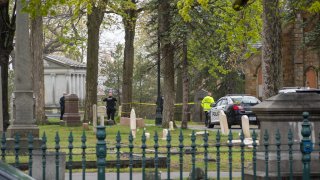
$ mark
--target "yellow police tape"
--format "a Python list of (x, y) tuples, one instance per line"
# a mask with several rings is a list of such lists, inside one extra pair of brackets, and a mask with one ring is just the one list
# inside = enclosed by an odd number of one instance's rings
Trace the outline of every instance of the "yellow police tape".
[[(127, 104), (131, 105), (131, 104), (146, 105), (150, 105), (154, 106), (158, 104), (154, 103), (142, 103), (136, 102), (133, 102), (129, 103), (121, 103), (121, 105), (126, 105)], [(184, 104), (182, 103), (177, 103), (173, 105), (177, 106), (181, 106)], [(193, 102), (189, 102), (191, 103), (187, 103), (190, 105), (196, 104)]]

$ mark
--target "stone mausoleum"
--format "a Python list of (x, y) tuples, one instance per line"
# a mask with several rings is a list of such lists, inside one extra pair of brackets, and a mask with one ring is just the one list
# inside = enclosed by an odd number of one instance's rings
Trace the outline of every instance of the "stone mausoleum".
[[(320, 88), (320, 77), (319, 73), (320, 67), (320, 51), (314, 45), (306, 43), (307, 35), (313, 31), (316, 25), (319, 21), (319, 17), (311, 17), (307, 14), (299, 13), (301, 14), (297, 14), (294, 21), (287, 24), (283, 27), (282, 34), (282, 55), (283, 77), (283, 87), (301, 87)], [(260, 50), (259, 52), (251, 56), (247, 61), (245, 65), (245, 92), (255, 96), (261, 98), (263, 93), (262, 82), (263, 82), (261, 65), (262, 61), (262, 55)]]
[(64, 92), (70, 94), (76, 94), (79, 98), (80, 105), (82, 105), (84, 101), (85, 95), (85, 90), (86, 68), (86, 64), (78, 62), (62, 56), (54, 55), (48, 55), (44, 57), (44, 71), (45, 93), (45, 106), (47, 110), (53, 109), (57, 109), (60, 107), (59, 102), (60, 97), (62, 96)]

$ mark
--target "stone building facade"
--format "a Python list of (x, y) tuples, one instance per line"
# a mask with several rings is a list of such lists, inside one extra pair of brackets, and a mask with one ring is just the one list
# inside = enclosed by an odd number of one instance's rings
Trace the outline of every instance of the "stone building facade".
[(59, 102), (60, 98), (63, 94), (65, 92), (69, 94), (76, 94), (79, 98), (80, 105), (82, 105), (85, 98), (85, 92), (86, 70), (86, 65), (82, 63), (78, 62), (62, 56), (54, 55), (49, 55), (44, 57), (44, 72), (45, 94), (45, 105), (46, 109), (56, 109), (60, 107)]
[[(309, 44), (305, 45), (305, 37), (308, 32), (312, 31), (316, 24), (319, 20), (319, 18), (315, 18), (313, 21), (307, 14), (298, 14), (296, 17), (294, 22), (290, 23), (283, 28), (282, 37), (282, 63), (283, 69), (283, 87), (301, 87), (320, 88), (320, 78), (319, 74), (320, 64), (320, 50)], [(262, 55), (260, 50), (259, 52), (253, 55), (246, 61), (245, 67), (245, 90), (247, 94), (250, 94), (260, 98), (262, 98), (263, 91), (262, 84), (263, 82), (261, 65), (262, 63)]]

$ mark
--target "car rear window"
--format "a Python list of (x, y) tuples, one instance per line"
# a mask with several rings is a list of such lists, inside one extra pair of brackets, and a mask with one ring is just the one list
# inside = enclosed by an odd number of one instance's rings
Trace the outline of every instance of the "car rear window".
[(251, 104), (256, 104), (260, 103), (260, 100), (252, 96), (238, 96), (234, 97), (231, 97), (232, 101), (236, 104), (238, 103)]

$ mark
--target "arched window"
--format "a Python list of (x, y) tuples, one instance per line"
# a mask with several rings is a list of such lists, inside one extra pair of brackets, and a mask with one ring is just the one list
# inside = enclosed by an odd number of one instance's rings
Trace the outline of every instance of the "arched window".
[(308, 68), (305, 74), (306, 79), (305, 84), (306, 87), (314, 88), (318, 88), (317, 77), (317, 72), (313, 69), (315, 68), (312, 67)]

